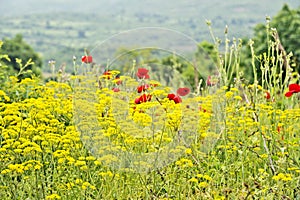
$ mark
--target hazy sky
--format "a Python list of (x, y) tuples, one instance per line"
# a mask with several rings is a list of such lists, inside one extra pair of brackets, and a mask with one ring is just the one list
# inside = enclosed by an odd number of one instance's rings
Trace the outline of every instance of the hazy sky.
[(273, 3), (272, 7), (276, 6), (278, 11), (284, 2), (293, 7), (300, 6), (300, 0), (251, 0), (253, 1), (245, 0), (234, 1), (214, 0), (142, 0), (144, 1), (136, 0), (91, 0), (87, 1), (77, 0), (0, 0), (0, 16), (15, 15), (19, 15), (37, 13), (62, 12), (75, 12), (80, 13), (91, 12), (100, 14), (101, 13), (120, 13), (125, 10), (127, 11), (122, 14), (130, 14), (130, 11), (150, 12), (155, 13), (157, 8), (164, 9), (166, 14), (172, 12), (176, 12), (186, 14), (193, 8), (198, 8), (200, 13), (202, 9), (208, 10), (211, 9), (214, 13), (210, 14), (219, 14), (215, 12), (219, 8), (224, 8), (224, 4), (231, 4), (235, 1), (237, 6), (243, 7), (246, 2), (248, 6), (242, 9), (252, 9), (257, 6), (264, 6), (265, 8), (266, 14), (271, 14), (268, 8), (268, 4)]

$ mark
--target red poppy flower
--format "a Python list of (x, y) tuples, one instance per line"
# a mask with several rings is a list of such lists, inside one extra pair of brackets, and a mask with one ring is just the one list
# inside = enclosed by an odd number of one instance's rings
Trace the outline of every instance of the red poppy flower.
[(140, 104), (140, 97), (139, 97), (135, 99), (135, 104)]
[(181, 103), (182, 101), (180, 97), (180, 96), (173, 94), (168, 94), (167, 98), (170, 100), (173, 100), (177, 105), (177, 103)]
[(289, 91), (286, 93), (285, 94), (286, 97), (290, 97), (295, 93), (296, 93), (300, 92), (300, 85), (296, 84), (290, 84), (289, 87)]
[(121, 90), (118, 88), (113, 88), (112, 90), (115, 92), (119, 92)]
[(167, 98), (169, 98), (169, 100), (172, 100), (176, 95), (172, 93), (170, 94), (168, 94)]
[(290, 91), (288, 92), (286, 92), (285, 95), (287, 97), (291, 97), (294, 92)]
[(135, 99), (135, 104), (139, 104), (144, 102), (151, 101), (152, 96), (149, 94), (144, 94), (139, 97)]
[(83, 63), (92, 63), (93, 61), (93, 57), (91, 56), (82, 56), (82, 59), (81, 59)]
[(208, 76), (206, 82), (207, 86), (213, 86), (216, 84), (211, 81), (211, 76)]
[(186, 96), (188, 93), (189, 95), (190, 89), (188, 88), (180, 88), (177, 90), (177, 94), (181, 96)]
[(115, 80), (117, 80), (116, 83), (118, 85), (122, 84), (122, 79), (121, 81), (120, 77), (116, 77)]
[(152, 97), (149, 93), (148, 95), (144, 94), (140, 96), (140, 102), (146, 102), (151, 100)]
[(149, 85), (147, 84), (139, 86), (137, 88), (138, 93), (142, 93), (140, 92), (145, 91), (149, 88)]
[(143, 79), (149, 79), (150, 77), (148, 74), (149, 70), (148, 70), (144, 68), (138, 68), (137, 74), (136, 74), (138, 78)]
[(265, 93), (265, 97), (268, 101), (271, 97), (271, 96), (269, 92), (267, 90)]
[(173, 99), (173, 100), (177, 105), (177, 103), (181, 103), (182, 101), (182, 99), (178, 96), (176, 95)]

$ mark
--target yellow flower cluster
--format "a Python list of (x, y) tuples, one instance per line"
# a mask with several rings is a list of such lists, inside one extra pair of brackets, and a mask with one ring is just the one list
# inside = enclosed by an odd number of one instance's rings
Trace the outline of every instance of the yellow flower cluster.
[(291, 181), (292, 180), (292, 176), (293, 175), (289, 174), (280, 173), (272, 177), (273, 180), (280, 181), (280, 180), (285, 181)]
[[(209, 192), (214, 187), (222, 188), (227, 180), (236, 181), (235, 176), (242, 177), (244, 183), (256, 180), (263, 184), (283, 181), (287, 184), (293, 185), (299, 177), (299, 166), (297, 166), (299, 144), (300, 116), (299, 108), (281, 107), (285, 102), (267, 102), (260, 90), (257, 94), (257, 99), (254, 103), (250, 90), (242, 91), (236, 88), (222, 88), (214, 94), (184, 98), (180, 104), (166, 98), (171, 89), (157, 84), (157, 88), (151, 88), (152, 100), (138, 104), (134, 100), (140, 95), (136, 93), (137, 81), (128, 77), (121, 77), (123, 87), (118, 93), (111, 90), (110, 86), (116, 84), (115, 80), (106, 80), (99, 86), (97, 82), (88, 80), (83, 77), (72, 77), (73, 82), (68, 84), (51, 81), (44, 84), (37, 79), (25, 79), (20, 82), (14, 77), (10, 77), (7, 90), (0, 90), (0, 184), (0, 194), (13, 198), (14, 193), (8, 188), (15, 185), (19, 196), (28, 196), (44, 199), (76, 198), (80, 195), (92, 199), (96, 197), (105, 198), (111, 197), (111, 186), (118, 192), (119, 187), (138, 181), (134, 172), (134, 166), (150, 171), (154, 169), (164, 169), (166, 173), (154, 173), (153, 177), (157, 176), (164, 181), (171, 176), (177, 180), (186, 180), (186, 177), (193, 177), (188, 179), (187, 190), (204, 191)], [(35, 185), (35, 192), (26, 192), (29, 185)], [(276, 173), (278, 169), (282, 170), (287, 169), (289, 173)], [(153, 176), (145, 175), (145, 183)], [(267, 185), (263, 190), (268, 191), (273, 186)], [(203, 168), (208, 169), (201, 174), (198, 170)], [(142, 194), (141, 187), (136, 187), (137, 192)], [(216, 198), (225, 194), (216, 192)], [(150, 193), (159, 187), (153, 186)], [(165, 151), (168, 154), (157, 154)], [(123, 169), (120, 173), (114, 170)], [(221, 176), (226, 173), (226, 179)], [(164, 189), (159, 189), (159, 194)], [(218, 185), (217, 180), (222, 182)]]

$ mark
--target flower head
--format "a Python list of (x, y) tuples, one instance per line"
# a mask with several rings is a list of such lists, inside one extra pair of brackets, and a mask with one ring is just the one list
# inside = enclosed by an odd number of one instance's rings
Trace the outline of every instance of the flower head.
[(120, 89), (116, 87), (116, 88), (111, 89), (115, 92), (119, 92), (120, 90)]
[(208, 76), (206, 82), (207, 86), (213, 86), (216, 84), (214, 83), (213, 82), (211, 76)]
[(150, 77), (148, 73), (150, 71), (144, 68), (138, 68), (137, 74), (136, 74), (139, 79), (149, 79)]
[(92, 63), (93, 61), (93, 57), (91, 56), (82, 56), (82, 59), (81, 59), (83, 63)]
[(185, 87), (186, 88), (180, 88), (177, 90), (177, 94), (180, 96), (186, 96), (188, 93), (189, 95), (190, 89)]
[(181, 96), (176, 95), (172, 93), (170, 95), (169, 93), (167, 97), (169, 100), (173, 100), (177, 105), (177, 103), (181, 103), (182, 101), (180, 97)]
[(268, 101), (271, 97), (270, 92), (266, 91), (265, 93), (265, 97)]
[(140, 93), (147, 90), (149, 87), (149, 85), (147, 84), (143, 84), (145, 85), (138, 86), (137, 89), (138, 93)]
[(139, 97), (135, 99), (135, 104), (139, 104), (144, 102), (151, 101), (152, 96), (149, 94), (144, 94)]
[(287, 97), (291, 97), (294, 93), (296, 93), (300, 92), (300, 85), (296, 84), (290, 84), (289, 87), (289, 91), (285, 93), (286, 98)]

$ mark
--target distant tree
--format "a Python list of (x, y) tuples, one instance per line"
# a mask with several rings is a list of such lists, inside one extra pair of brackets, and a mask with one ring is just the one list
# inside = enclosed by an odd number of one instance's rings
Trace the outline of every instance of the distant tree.
[(157, 66), (152, 67), (152, 71), (155, 71), (158, 75), (159, 76), (154, 78), (157, 80), (164, 84), (165, 84), (173, 88), (184, 87), (182, 86), (195, 88), (194, 69), (192, 63), (191, 63), (185, 58), (180, 56), (176, 54), (169, 54), (169, 53), (164, 55), (160, 58)]
[(280, 40), (287, 53), (292, 52), (293, 52), (294, 55), (292, 59), (296, 66), (296, 68), (300, 73), (300, 38), (299, 40), (300, 32), (300, 7), (296, 10), (292, 10), (285, 4), (280, 12), (274, 18), (271, 22), (271, 27), (275, 27), (277, 29)]
[(204, 40), (203, 42), (202, 40), (202, 42), (198, 44), (198, 48), (197, 53), (199, 54), (203, 54), (203, 53), (210, 57), (213, 61), (213, 62), (217, 64), (218, 60), (218, 53), (215, 48), (215, 45), (214, 44)]
[(204, 80), (201, 86), (205, 86), (205, 80), (209, 77), (207, 76), (213, 75), (216, 71), (216, 66), (218, 53), (215, 49), (213, 44), (206, 41), (204, 41), (198, 44), (198, 48), (194, 55), (192, 55), (193, 58), (189, 61), (184, 59), (183, 57), (179, 57), (174, 55), (169, 56), (162, 59), (162, 64), (167, 66), (171, 66), (173, 70), (178, 71), (182, 76), (195, 90), (198, 86), (200, 79)]
[(83, 30), (79, 30), (78, 33), (78, 37), (81, 38), (85, 38), (86, 36), (85, 31)]
[(49, 20), (47, 20), (46, 23), (46, 29), (51, 29), (52, 28), (51, 24)]
[[(14, 38), (10, 39), (5, 38), (3, 41), (3, 45), (1, 49), (1, 54), (7, 54), (9, 57), (11, 61), (4, 60), (1, 62), (3, 62), (9, 67), (9, 71), (15, 71), (16, 73), (20, 71), (20, 65), (18, 62), (20, 58), (23, 64), (24, 64), (30, 59), (35, 63), (30, 65), (24, 70), (30, 70), (36, 75), (41, 75), (42, 60), (38, 54), (34, 51), (32, 47), (25, 42), (21, 34), (17, 34)], [(21, 78), (26, 76), (20, 76), (20, 78)]]
[[(270, 41), (274, 41), (278, 38), (280, 40), (282, 47), (278, 47), (277, 52), (279, 53), (284, 50), (287, 54), (291, 52), (293, 53), (291, 63), (294, 67), (294, 71), (300, 72), (300, 38), (299, 40), (300, 32), (300, 7), (296, 10), (290, 9), (288, 5), (285, 4), (276, 16), (275, 16), (270, 20), (269, 24), (259, 24), (255, 26), (254, 31), (254, 35), (253, 39), (254, 43), (253, 45), (255, 53), (258, 57), (264, 53), (268, 53), (268, 48), (270, 45)], [(252, 73), (251, 67), (251, 52), (249, 46), (245, 51), (242, 65), (247, 69), (247, 74)], [(272, 28), (276, 28), (278, 35), (276, 36), (272, 35)], [(259, 67), (259, 63), (256, 63), (256, 66)], [(257, 67), (258, 74), (260, 73)], [(257, 62), (259, 62), (258, 58)]]
[(132, 69), (134, 62), (136, 66), (140, 67), (144, 65), (149, 65), (150, 63), (157, 62), (157, 60), (155, 57), (155, 49), (142, 49), (132, 50), (125, 48), (120, 48), (115, 54), (115, 58), (109, 62), (112, 62), (109, 67), (115, 69), (120, 70), (123, 74), (124, 72), (128, 72)]

